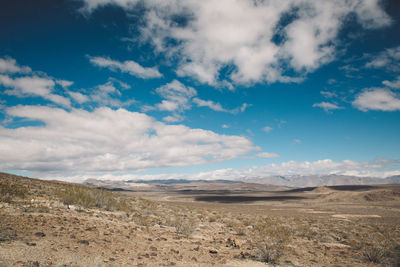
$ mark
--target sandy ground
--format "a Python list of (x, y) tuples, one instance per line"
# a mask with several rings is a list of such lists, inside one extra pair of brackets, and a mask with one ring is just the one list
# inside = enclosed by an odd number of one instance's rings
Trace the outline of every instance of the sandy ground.
[[(65, 204), (48, 192), (62, 185), (34, 181), (16, 179), (21, 184), (29, 183), (29, 189), (37, 193), (22, 201), (0, 202), (0, 266), (399, 266), (400, 245), (400, 201), (398, 186), (388, 186), (365, 190), (337, 190), (322, 188), (304, 192), (275, 192), (236, 194), (213, 194), (213, 192), (184, 194), (177, 192), (152, 192), (128, 193), (134, 196), (131, 211), (109, 211), (99, 208), (84, 208)], [(276, 262), (264, 262), (259, 245), (269, 245), (270, 252), (283, 251)], [(376, 262), (367, 259), (366, 254), (383, 249), (388, 249)], [(279, 242), (281, 235), (287, 235), (288, 239), (281, 248)]]

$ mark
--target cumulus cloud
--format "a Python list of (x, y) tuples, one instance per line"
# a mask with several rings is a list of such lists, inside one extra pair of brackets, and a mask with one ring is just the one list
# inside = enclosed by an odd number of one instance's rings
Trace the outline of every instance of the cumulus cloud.
[(113, 71), (117, 71), (118, 70), (140, 78), (146, 79), (153, 78), (159, 78), (163, 76), (156, 67), (148, 68), (149, 67), (144, 67), (133, 61), (129, 60), (122, 62), (103, 57), (88, 57), (91, 63), (96, 66), (107, 68)]
[(373, 58), (368, 62), (364, 65), (368, 68), (382, 68), (386, 69), (390, 71), (399, 71), (400, 69), (400, 46), (397, 47), (389, 48), (379, 53), (378, 55), (374, 56), (369, 56)]
[(370, 88), (365, 90), (357, 95), (355, 99), (352, 103), (353, 106), (360, 110), (365, 112), (369, 110), (388, 111), (396, 111), (400, 110), (400, 99), (397, 94), (387, 89), (383, 88)]
[[(255, 82), (301, 82), (304, 78), (305, 74), (334, 59), (338, 34), (348, 16), (353, 14), (361, 26), (367, 29), (373, 29), (390, 25), (391, 20), (379, 4), (379, 0), (362, 0), (350, 1), (344, 0), (324, 1), (302, 0), (298, 1), (290, 0), (263, 1), (241, 0), (202, 1), (192, 0), (150, 0), (141, 2), (145, 10), (141, 30), (141, 40), (152, 42), (157, 52), (163, 53), (169, 58), (178, 59), (177, 75), (190, 76), (203, 83), (218, 86), (228, 86), (232, 84), (250, 85)], [(87, 11), (91, 11), (98, 7), (111, 4), (120, 6), (128, 12), (136, 7), (138, 0), (82, 0)], [(295, 72), (293, 76), (286, 75)], [(221, 79), (221, 73), (225, 74)]]
[(14, 74), (15, 73), (29, 73), (33, 71), (28, 67), (26, 66), (19, 66), (14, 58), (6, 57), (4, 58), (0, 58), (0, 73)]
[(40, 97), (65, 107), (70, 107), (70, 100), (63, 96), (54, 93), (55, 82), (49, 78), (44, 78), (36, 76), (31, 76), (21, 77), (13, 79), (12, 77), (5, 75), (0, 75), (0, 85), (10, 89), (4, 91), (5, 94), (12, 95), (19, 97)]
[(183, 84), (177, 80), (173, 80), (173, 81), (167, 84), (156, 89), (156, 91), (161, 97), (165, 99), (160, 103), (156, 105), (158, 109), (162, 110), (173, 111), (181, 111), (185, 110), (190, 109), (191, 105), (190, 102), (191, 98), (197, 95), (197, 91), (191, 87), (187, 87)]
[(321, 108), (326, 112), (330, 112), (332, 110), (343, 109), (343, 107), (341, 107), (336, 104), (328, 102), (324, 102), (324, 101), (320, 103), (317, 103), (313, 104), (313, 107), (317, 107)]
[(32, 126), (13, 129), (0, 127), (0, 170), (23, 170), (38, 173), (42, 172), (48, 175), (57, 174), (69, 174), (80, 173), (84, 174), (93, 173), (125, 172), (150, 168), (182, 166), (228, 160), (242, 156), (256, 149), (250, 140), (241, 136), (220, 135), (214, 132), (200, 129), (192, 129), (182, 125), (167, 125), (152, 118), (142, 113), (132, 112), (123, 109), (113, 110), (109, 108), (98, 108), (91, 112), (80, 109), (65, 110), (56, 108), (41, 106), (16, 106), (5, 109), (9, 117), (43, 122), (44, 126)]

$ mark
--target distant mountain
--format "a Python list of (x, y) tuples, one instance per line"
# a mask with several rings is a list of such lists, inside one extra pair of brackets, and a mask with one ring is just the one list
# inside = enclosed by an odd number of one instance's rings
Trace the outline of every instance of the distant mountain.
[(384, 184), (400, 184), (400, 175), (388, 177), (389, 178), (363, 177), (340, 175), (311, 175), (307, 176), (271, 176), (251, 178), (246, 178), (239, 180), (198, 180), (176, 179), (169, 179), (163, 180), (159, 179), (151, 180), (131, 180), (119, 181), (103, 180), (89, 179), (84, 182), (85, 185), (109, 188), (121, 188), (139, 190), (147, 190), (157, 188), (165, 188), (165, 186), (182, 185), (200, 185), (198, 184), (209, 185), (218, 184), (220, 185), (239, 184), (243, 183), (243, 187), (246, 184), (260, 184), (273, 186), (296, 187), (312, 187), (325, 186), (348, 185), (361, 185)]
[(362, 177), (341, 175), (311, 175), (309, 176), (279, 176), (263, 177), (255, 178), (243, 179), (244, 182), (248, 182), (264, 184), (284, 186), (301, 187), (329, 186), (340, 185), (358, 185), (381, 184), (400, 184), (400, 175), (388, 177), (389, 178)]
[(224, 183), (229, 184), (238, 183), (242, 183), (241, 181), (223, 180), (196, 180), (176, 179), (169, 179), (163, 180), (158, 179), (154, 180), (131, 180), (125, 181), (129, 183), (131, 182), (135, 183), (152, 184), (181, 184), (200, 183)]

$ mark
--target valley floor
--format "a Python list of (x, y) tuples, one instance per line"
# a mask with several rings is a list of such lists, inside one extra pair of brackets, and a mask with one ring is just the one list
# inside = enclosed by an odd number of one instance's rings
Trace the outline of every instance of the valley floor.
[[(3, 195), (0, 200), (0, 266), (398, 266), (400, 258), (400, 192), (397, 186), (354, 191), (319, 188), (309, 192), (285, 193), (230, 194), (218, 195), (210, 193), (200, 195), (207, 198), (199, 199), (199, 195), (193, 194), (166, 193), (162, 194), (143, 193), (125, 194), (106, 192), (77, 185), (24, 178), (0, 173), (0, 184)], [(304, 198), (272, 199), (268, 197), (277, 196), (300, 196)], [(231, 201), (244, 198), (252, 201)], [(12, 192), (11, 188), (20, 188)]]

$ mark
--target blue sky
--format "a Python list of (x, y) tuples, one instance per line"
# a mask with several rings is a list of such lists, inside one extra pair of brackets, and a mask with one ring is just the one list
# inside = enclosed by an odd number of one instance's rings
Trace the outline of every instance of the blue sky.
[(395, 1), (343, 1), (253, 1), (247, 0), (201, 1), (80, 0), (40, 1), (2, 0), (0, 8), (0, 170), (48, 178), (79, 180), (91, 177), (113, 179), (152, 178), (234, 179), (275, 175), (345, 174), (383, 177), (400, 173), (400, 122), (400, 5)]

